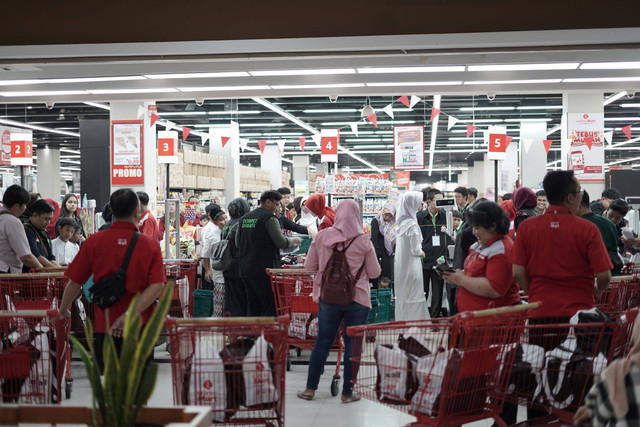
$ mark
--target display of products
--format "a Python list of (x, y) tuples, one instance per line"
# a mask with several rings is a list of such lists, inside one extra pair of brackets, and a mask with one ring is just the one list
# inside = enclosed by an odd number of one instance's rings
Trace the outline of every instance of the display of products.
[[(370, 194), (386, 194), (392, 189), (392, 184), (388, 174), (340, 174), (334, 175), (335, 181), (335, 191), (330, 194), (339, 195), (355, 195), (359, 193)], [(315, 189), (316, 193), (326, 193), (326, 188), (325, 183), (326, 175), (317, 175)]]

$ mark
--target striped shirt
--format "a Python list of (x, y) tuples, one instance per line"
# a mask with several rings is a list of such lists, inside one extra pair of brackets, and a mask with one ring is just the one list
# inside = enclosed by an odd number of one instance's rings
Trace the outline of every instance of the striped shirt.
[(640, 426), (640, 403), (639, 399), (640, 395), (640, 367), (634, 364), (629, 374), (625, 378), (625, 383), (629, 405), (629, 410), (625, 418), (621, 420), (616, 419), (610, 399), (610, 395), (607, 388), (605, 380), (605, 373), (603, 373), (593, 386), (585, 397), (584, 404), (591, 413), (592, 417), (593, 427), (615, 426), (616, 427), (635, 427)]

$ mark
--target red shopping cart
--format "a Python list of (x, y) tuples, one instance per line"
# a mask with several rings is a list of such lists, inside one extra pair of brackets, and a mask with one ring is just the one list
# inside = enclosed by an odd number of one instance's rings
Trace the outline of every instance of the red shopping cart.
[(211, 408), (213, 422), (231, 425), (241, 425), (284, 426), (285, 377), (287, 346), (286, 337), (289, 319), (285, 317), (277, 318), (258, 317), (254, 318), (196, 318), (188, 319), (168, 318), (166, 325), (169, 331), (174, 400), (176, 405), (205, 405)]
[[(317, 322), (318, 304), (313, 301), (311, 295), (315, 273), (304, 269), (268, 269), (266, 273), (270, 275), (278, 316), (289, 316), (290, 322), (287, 340), (290, 347), (296, 347), (298, 357), (300, 357), (302, 349), (312, 350), (317, 334)], [(342, 328), (331, 351), (337, 353), (336, 367), (330, 388), (332, 396), (337, 396), (339, 389), (341, 360), (344, 347), (342, 336), (344, 332)], [(287, 353), (287, 371), (291, 370), (291, 356)]]
[(596, 303), (596, 308), (608, 315), (618, 315), (632, 308), (640, 306), (640, 283), (635, 276), (630, 275), (626, 276), (616, 276), (612, 277), (610, 284)]
[(640, 262), (630, 262), (626, 264), (625, 265), (621, 272), (621, 274), (626, 275), (632, 275), (638, 277), (639, 274), (640, 276)]
[(170, 260), (166, 259), (164, 263), (167, 280), (174, 282), (174, 293), (171, 305), (169, 311), (169, 315), (175, 317), (193, 317), (194, 307), (194, 292), (196, 288), (196, 281), (197, 275), (198, 259)]
[(526, 310), (538, 307), (537, 303), (462, 313), (453, 317), (416, 321), (402, 321), (349, 327), (346, 332), (352, 337), (354, 378), (354, 392), (367, 399), (379, 402), (416, 416), (417, 420), (412, 426), (456, 426), (493, 417), (499, 425), (505, 425), (499, 416), (506, 389), (506, 382), (511, 364), (501, 362), (514, 356), (507, 351), (509, 345), (517, 341), (524, 327)]
[(3, 403), (36, 404), (61, 403), (61, 394), (62, 378), (64, 377), (69, 347), (67, 338), (68, 322), (64, 320), (59, 320), (58, 310), (19, 310), (17, 311), (0, 311), (0, 378)]

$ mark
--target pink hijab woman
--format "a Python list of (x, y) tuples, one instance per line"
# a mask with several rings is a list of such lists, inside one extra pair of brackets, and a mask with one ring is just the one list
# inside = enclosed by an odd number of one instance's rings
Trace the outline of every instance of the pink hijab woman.
[[(343, 322), (345, 327), (366, 324), (371, 307), (369, 281), (379, 276), (380, 268), (373, 245), (368, 237), (364, 234), (358, 206), (354, 200), (345, 200), (338, 205), (333, 226), (319, 232), (310, 247), (305, 264), (306, 269), (316, 272), (312, 296), (314, 301), (319, 302), (318, 315), (318, 334), (311, 354), (306, 389), (296, 395), (305, 400), (312, 400), (317, 389), (326, 359)], [(331, 304), (325, 302), (320, 298), (323, 274), (336, 246), (341, 250), (347, 247), (345, 254), (352, 277), (357, 279), (353, 301), (347, 304)], [(352, 343), (353, 338), (345, 335), (344, 372), (342, 402), (347, 403), (359, 400), (359, 397), (352, 394), (352, 380), (355, 376), (355, 368), (350, 359), (361, 346), (357, 343)], [(358, 270), (362, 271), (358, 277)]]

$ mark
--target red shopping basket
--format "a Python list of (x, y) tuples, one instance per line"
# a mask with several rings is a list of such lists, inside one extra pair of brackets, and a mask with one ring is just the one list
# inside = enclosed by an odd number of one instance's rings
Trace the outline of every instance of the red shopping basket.
[(517, 341), (524, 327), (526, 310), (536, 308), (537, 303), (475, 312), (465, 312), (450, 318), (441, 318), (418, 321), (403, 321), (348, 327), (347, 332), (352, 338), (352, 360), (355, 380), (354, 391), (368, 399), (382, 403), (417, 417), (416, 426), (456, 426), (492, 417), (501, 422), (499, 415), (504, 397), (509, 365), (503, 366), (502, 360), (512, 357), (506, 350), (510, 344)]
[(618, 315), (632, 308), (640, 306), (640, 283), (635, 276), (629, 275), (625, 276), (620, 276), (612, 277), (610, 284), (596, 303), (596, 308), (608, 315)]
[(21, 310), (19, 311), (0, 311), (0, 333), (2, 345), (0, 349), (0, 381), (2, 385), (2, 403), (7, 404), (11, 403), (28, 404), (41, 404), (60, 403), (61, 395), (62, 379), (65, 375), (66, 362), (69, 350), (67, 337), (68, 321), (59, 320), (58, 310)]
[[(266, 269), (270, 277), (278, 316), (289, 316), (290, 320), (289, 330), (287, 339), (290, 346), (298, 349), (298, 357), (302, 349), (312, 350), (317, 334), (317, 322), (318, 304), (314, 302), (311, 295), (315, 273), (304, 269)], [(337, 396), (339, 389), (341, 359), (344, 349), (342, 328), (331, 351), (337, 353), (336, 366), (330, 389), (332, 396)], [(287, 371), (291, 370), (291, 356), (287, 354)]]
[(174, 294), (169, 311), (169, 315), (175, 317), (193, 317), (194, 307), (194, 292), (196, 287), (196, 283), (198, 260), (194, 259), (187, 259), (183, 260), (164, 260), (165, 269), (167, 280), (174, 282)]
[(57, 273), (38, 273), (16, 274), (0, 274), (0, 294), (2, 298), (0, 305), (1, 308), (7, 310), (41, 310), (56, 309), (59, 305), (63, 294), (65, 281), (63, 273), (59, 272)]
[(285, 377), (287, 348), (286, 337), (289, 319), (285, 316), (277, 319), (267, 317), (237, 318), (203, 318), (185, 319), (169, 318), (166, 323), (169, 333), (174, 399), (175, 405), (207, 405), (212, 411), (213, 422), (229, 425), (257, 425), (284, 426)]

